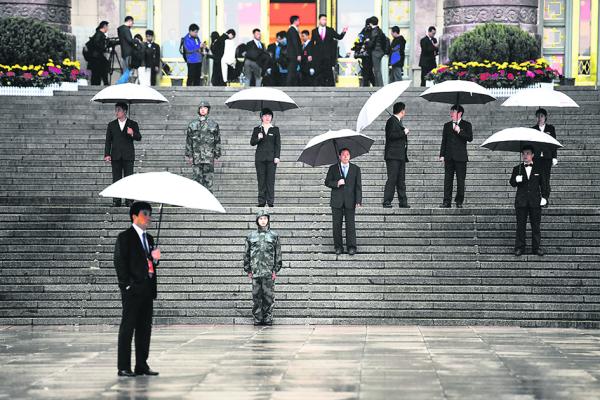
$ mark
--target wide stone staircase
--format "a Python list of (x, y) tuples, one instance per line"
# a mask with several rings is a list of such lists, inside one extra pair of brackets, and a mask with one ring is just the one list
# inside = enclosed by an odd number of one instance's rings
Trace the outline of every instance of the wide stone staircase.
[[(478, 147), (490, 134), (507, 127), (532, 126), (535, 108), (500, 108), (502, 100), (485, 106), (466, 106), (464, 118), (474, 124), (474, 141), (470, 144), (465, 209), (438, 209), (442, 197), (443, 168), (437, 159), (443, 122), (447, 122), (449, 106), (427, 102), (418, 97), (420, 89), (411, 89), (399, 98), (407, 104), (405, 124), (410, 130), (406, 184), (411, 209), (382, 209), (381, 202), (386, 175), (383, 157), (385, 114), (364, 132), (377, 140), (370, 153), (354, 160), (363, 171), (364, 206), (357, 212), (358, 255), (336, 257), (332, 247), (329, 190), (323, 184), (326, 167), (312, 168), (295, 161), (308, 139), (330, 129), (353, 128), (360, 109), (370, 94), (368, 89), (294, 88), (286, 89), (301, 109), (275, 114), (274, 122), (282, 132), (282, 163), (278, 166), (272, 228), (282, 235), (284, 264), (276, 285), (276, 323), (464, 325), (468, 324), (600, 327), (600, 187), (600, 135), (600, 92), (585, 88), (561, 88), (581, 105), (581, 109), (549, 109), (549, 117), (564, 148), (559, 151), (559, 165), (553, 169), (551, 206), (543, 211), (542, 234), (546, 256), (512, 257), (515, 223), (513, 203), (515, 190), (507, 183), (513, 166), (518, 163), (518, 154), (493, 152)], [(91, 324), (118, 323), (121, 305), (112, 260), (115, 236), (129, 224), (126, 208), (110, 208), (111, 200), (97, 196), (111, 181), (110, 166), (102, 161), (106, 124), (114, 118), (113, 107), (89, 102), (96, 90), (88, 87), (78, 92), (62, 93), (50, 99), (3, 97), (0, 112), (0, 324)], [(216, 167), (215, 193), (227, 210), (227, 215), (165, 206), (160, 241), (163, 257), (159, 270), (159, 297), (155, 305), (155, 323), (250, 323), (250, 281), (242, 272), (243, 237), (255, 226), (256, 182), (250, 134), (259, 121), (257, 113), (227, 109), (223, 101), (236, 91), (230, 88), (160, 88), (171, 103), (164, 105), (132, 105), (132, 118), (140, 123), (143, 139), (137, 145), (136, 172), (167, 170), (191, 178), (191, 169), (184, 161), (185, 126), (194, 116), (201, 97), (212, 102), (211, 116), (220, 123), (224, 155)]]

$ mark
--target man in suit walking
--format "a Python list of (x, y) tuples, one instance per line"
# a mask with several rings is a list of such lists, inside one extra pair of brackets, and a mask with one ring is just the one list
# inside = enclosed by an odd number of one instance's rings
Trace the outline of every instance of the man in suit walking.
[(253, 40), (249, 41), (246, 46), (247, 50), (245, 56), (244, 67), (245, 83), (247, 87), (253, 84), (259, 88), (262, 84), (262, 69), (259, 63), (262, 53), (265, 52), (265, 47), (261, 40), (261, 33), (260, 29), (256, 28), (253, 31)]
[[(545, 198), (549, 201), (551, 190), (550, 180), (552, 167), (558, 165), (557, 152), (557, 148), (547, 149), (540, 147), (534, 154), (534, 160), (541, 168), (544, 174), (544, 178), (546, 181), (546, 185), (548, 192), (548, 197)], [(553, 125), (547, 124), (547, 110), (540, 108), (536, 111), (535, 115), (537, 119), (537, 124), (532, 128), (546, 133), (556, 139), (555, 127)], [(547, 207), (547, 203), (545, 207)]]
[[(116, 119), (110, 122), (107, 126), (105, 144), (104, 161), (111, 163), (112, 168), (113, 184), (122, 178), (133, 174), (135, 156), (134, 141), (141, 141), (141, 136), (138, 124), (137, 122), (127, 118), (128, 105), (125, 103), (117, 103), (115, 106)], [(113, 206), (117, 207), (121, 207), (121, 199), (113, 199)], [(126, 205), (130, 207), (131, 201), (126, 199)]]
[(311, 40), (313, 47), (313, 55), (316, 66), (316, 85), (321, 86), (335, 86), (335, 81), (333, 73), (333, 69), (337, 63), (338, 53), (337, 41), (343, 39), (349, 27), (344, 27), (342, 33), (338, 34), (333, 28), (327, 26), (327, 16), (320, 13), (319, 18), (318, 26), (312, 30), (311, 36)]
[(325, 186), (331, 188), (331, 192), (330, 205), (332, 209), (333, 235), (335, 254), (340, 255), (343, 251), (342, 228), (343, 221), (345, 218), (346, 234), (346, 242), (348, 254), (352, 255), (356, 254), (357, 246), (356, 242), (355, 219), (355, 211), (356, 207), (360, 207), (362, 203), (362, 194), (361, 171), (357, 165), (350, 163), (350, 153), (349, 149), (345, 148), (339, 151), (339, 163), (330, 166), (325, 181)]
[(526, 227), (528, 216), (530, 222), (532, 233), (532, 254), (543, 256), (544, 252), (540, 246), (541, 238), (540, 223), (541, 225), (541, 207), (547, 203), (547, 199), (549, 192), (544, 175), (543, 167), (533, 161), (534, 150), (532, 146), (526, 145), (521, 150), (523, 163), (514, 167), (510, 180), (511, 186), (517, 187), (517, 191), (515, 199), (515, 208), (517, 223), (514, 255), (518, 257), (524, 253), (526, 241)]
[(131, 28), (134, 23), (134, 19), (130, 16), (126, 16), (124, 20), (124, 24), (117, 28), (117, 32), (121, 49), (122, 57), (125, 70), (120, 78), (117, 82), (119, 84), (128, 82), (130, 74), (131, 58), (133, 54), (134, 46), (134, 42), (133, 37), (131, 32)]
[(419, 65), (421, 68), (421, 85), (422, 87), (426, 86), (425, 79), (426, 75), (433, 69), (437, 66), (436, 60), (436, 56), (438, 53), (439, 46), (436, 37), (435, 39), (436, 29), (434, 26), (429, 26), (427, 35), (423, 37), (420, 41), (421, 52), (419, 60)]
[(469, 122), (462, 119), (464, 111), (463, 107), (459, 105), (453, 105), (450, 111), (451, 121), (444, 124), (439, 160), (444, 163), (445, 170), (444, 185), (444, 196), (441, 208), (450, 208), (452, 199), (454, 175), (456, 175), (457, 189), (455, 200), (457, 209), (463, 207), (468, 156), (466, 144), (473, 140), (472, 126)]
[(287, 86), (298, 86), (298, 68), (301, 60), (302, 50), (302, 44), (299, 31), (300, 18), (295, 15), (290, 17), (290, 26), (287, 32), (287, 46), (288, 66)]
[(406, 162), (408, 162), (407, 151), (407, 137), (409, 130), (403, 126), (402, 121), (406, 111), (404, 103), (400, 102), (394, 104), (393, 109), (393, 115), (388, 120), (385, 127), (386, 138), (384, 156), (386, 164), (388, 178), (385, 184), (383, 206), (385, 208), (391, 208), (395, 190), (398, 195), (399, 206), (402, 208), (410, 208), (407, 201), (405, 180)]
[[(160, 250), (154, 247), (154, 238), (146, 232), (151, 222), (152, 210), (150, 204), (143, 202), (136, 202), (131, 207), (129, 213), (132, 226), (119, 234), (116, 243), (114, 253), (114, 264), (117, 276), (122, 302), (122, 317), (119, 330), (118, 343), (118, 376), (131, 377), (138, 375), (156, 376), (158, 372), (152, 370), (147, 363), (151, 334), (153, 310), (153, 301), (157, 296), (157, 289), (156, 268), (161, 257)], [(136, 369), (131, 370), (131, 341), (135, 334)]]

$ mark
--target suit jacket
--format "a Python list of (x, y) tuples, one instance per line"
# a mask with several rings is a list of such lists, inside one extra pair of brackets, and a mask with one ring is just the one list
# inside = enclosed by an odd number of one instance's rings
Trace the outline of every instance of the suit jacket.
[(333, 208), (355, 208), (357, 204), (362, 204), (362, 193), (361, 170), (357, 165), (350, 163), (349, 166), (347, 176), (345, 179), (345, 185), (338, 187), (337, 182), (343, 178), (340, 164), (336, 163), (329, 168), (325, 181), (325, 186), (331, 188), (330, 206)]
[[(147, 280), (150, 280), (153, 298), (155, 299), (157, 294), (157, 290), (156, 267), (152, 279), (148, 275), (148, 260), (151, 255), (146, 255), (141, 240), (133, 226), (118, 234), (114, 252), (114, 264), (117, 275), (119, 288), (124, 291), (128, 285), (134, 295), (139, 294)], [(147, 239), (151, 253), (154, 248), (154, 241), (151, 235), (147, 233)], [(158, 263), (153, 262), (154, 266), (158, 266)]]
[(459, 124), (460, 130), (458, 134), (454, 132), (452, 120), (444, 124), (442, 141), (440, 151), (440, 157), (444, 157), (447, 160), (451, 160), (463, 162), (468, 162), (468, 156), (466, 143), (473, 141), (472, 124), (462, 119)]
[(291, 62), (298, 56), (302, 55), (302, 44), (298, 30), (292, 26), (290, 26), (287, 32), (287, 48), (288, 58)]
[(436, 48), (432, 43), (437, 43), (437, 39), (435, 38), (430, 39), (427, 35), (420, 40), (421, 54), (419, 60), (419, 65), (422, 69), (430, 70), (436, 67), (436, 62), (435, 58), (438, 52)]
[[(514, 187), (517, 187), (517, 192), (515, 198), (515, 208), (526, 207), (535, 208), (540, 206), (540, 202), (542, 197), (547, 199), (549, 195), (546, 178), (545, 180), (543, 169), (539, 164), (534, 162), (531, 173), (528, 179), (524, 164), (522, 163), (514, 167), (509, 183)], [(519, 183), (516, 182), (517, 175), (523, 175), (523, 181)]]
[(408, 161), (407, 152), (407, 136), (404, 131), (404, 128), (401, 121), (395, 116), (391, 116), (387, 121), (385, 128), (385, 132), (386, 136), (384, 158), (386, 160), (399, 160)]
[[(255, 154), (255, 161), (272, 161), (276, 158), (280, 158), (281, 146), (279, 127), (272, 126), (266, 134), (262, 125), (261, 125), (254, 128), (251, 138), (250, 144), (253, 146), (257, 146)], [(263, 138), (259, 140), (258, 134), (262, 132), (263, 134)]]
[[(534, 154), (534, 159), (548, 159), (557, 158), (557, 148), (545, 148), (542, 146), (536, 146)], [(545, 126), (544, 132), (556, 139), (555, 127), (547, 123)], [(539, 125), (535, 125), (531, 128), (539, 131)]]
[[(105, 149), (104, 156), (110, 156), (114, 160), (135, 160), (135, 151), (133, 141), (141, 141), (141, 136), (137, 122), (127, 118), (123, 131), (121, 130), (117, 119), (110, 122), (107, 127), (105, 145)], [(130, 126), (133, 130), (133, 137), (127, 134), (127, 130)]]
[(311, 35), (311, 41), (313, 45), (314, 54), (313, 56), (318, 64), (323, 63), (329, 66), (333, 66), (337, 63), (338, 53), (338, 47), (337, 40), (343, 39), (346, 33), (346, 32), (339, 34), (332, 27), (325, 27), (325, 38), (323, 41), (320, 37), (318, 27), (313, 29)]
[(122, 25), (117, 28), (118, 37), (120, 42), (121, 52), (122, 57), (127, 57), (132, 55), (133, 51), (134, 42), (133, 41), (133, 37), (131, 33), (131, 29), (126, 25)]
[(146, 42), (144, 42), (145, 56), (145, 67), (152, 68), (153, 72), (155, 67), (160, 67), (161, 53), (159, 45), (153, 42), (150, 45)]
[(252, 40), (246, 43), (246, 53), (245, 58), (246, 58), (252, 61), (258, 62), (259, 59), (262, 52), (267, 50), (266, 49), (264, 43), (260, 42), (262, 47), (260, 50), (254, 40)]
[[(300, 61), (301, 70), (302, 74), (308, 76), (310, 68), (314, 68), (314, 54), (312, 42), (308, 41), (305, 47), (304, 43), (302, 46), (301, 63)], [(308, 58), (309, 56), (313, 57), (313, 61), (309, 61)]]

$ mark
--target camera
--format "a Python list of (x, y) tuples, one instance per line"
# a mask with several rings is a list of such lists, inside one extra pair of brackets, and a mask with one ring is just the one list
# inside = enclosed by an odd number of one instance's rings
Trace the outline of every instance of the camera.
[(107, 46), (108, 48), (112, 48), (119, 45), (120, 43), (119, 38), (117, 37), (110, 37), (108, 38), (107, 39)]

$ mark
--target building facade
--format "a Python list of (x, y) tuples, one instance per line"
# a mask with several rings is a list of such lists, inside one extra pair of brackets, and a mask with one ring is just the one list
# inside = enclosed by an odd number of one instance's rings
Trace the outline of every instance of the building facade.
[(250, 40), (252, 29), (256, 27), (262, 29), (264, 41), (272, 42), (277, 31), (287, 29), (289, 16), (295, 14), (301, 16), (301, 29), (314, 29), (319, 12), (329, 15), (329, 25), (339, 30), (348, 25), (350, 31), (339, 44), (341, 77), (354, 75), (357, 71), (349, 50), (368, 17), (377, 16), (384, 31), (388, 33), (391, 26), (398, 25), (407, 42), (405, 71), (409, 78), (418, 75), (419, 41), (430, 25), (436, 26), (441, 43), (440, 61), (444, 61), (447, 47), (455, 36), (481, 23), (494, 22), (516, 24), (536, 35), (541, 41), (543, 55), (566, 77), (574, 79), (576, 85), (596, 85), (600, 81), (598, 32), (599, 24), (598, 0), (372, 0), (315, 0), (309, 1), (273, 0), (71, 0), (71, 31), (76, 38), (79, 53), (100, 20), (108, 20), (110, 24), (109, 36), (116, 36), (116, 29), (127, 14), (135, 18), (134, 31), (142, 33), (147, 29), (153, 29), (156, 35), (156, 42), (162, 46), (163, 59), (178, 66), (174, 73), (184, 75), (182, 61), (178, 50), (181, 37), (186, 34), (189, 24), (196, 23), (200, 26), (201, 39), (208, 41), (211, 32), (217, 31), (221, 33), (230, 28), (236, 29), (238, 43)]

